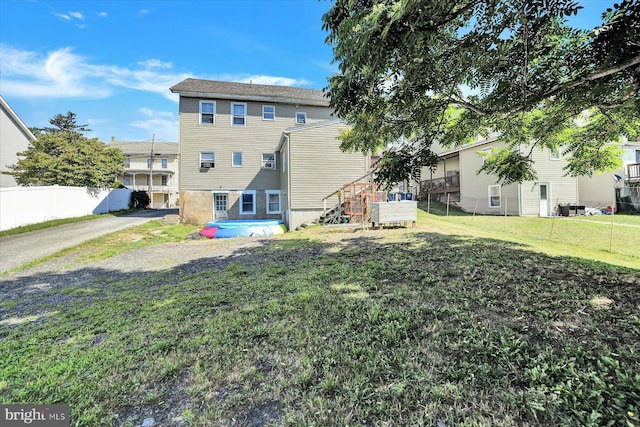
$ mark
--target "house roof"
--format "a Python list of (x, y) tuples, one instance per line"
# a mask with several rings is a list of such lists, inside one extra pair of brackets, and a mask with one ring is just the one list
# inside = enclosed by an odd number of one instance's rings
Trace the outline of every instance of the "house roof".
[(459, 152), (470, 149), (490, 143), (492, 143), (498, 140), (498, 137), (491, 137), (484, 139), (484, 138), (469, 144), (467, 144), (460, 146), (444, 151), (435, 154), (442, 158), (456, 157)]
[(290, 133), (312, 129), (322, 127), (339, 123), (347, 123), (342, 120), (338, 118), (334, 118), (304, 125), (299, 125), (292, 127), (287, 128), (283, 130), (281, 138), (278, 146), (276, 151), (280, 151), (286, 139)]
[(25, 135), (30, 141), (34, 141), (37, 139), (25, 124), (20, 118), (12, 109), (0, 94), (0, 105), (7, 113), (11, 119), (15, 122), (18, 127)]
[(125, 155), (144, 155), (149, 156), (153, 148), (153, 153), (157, 155), (178, 155), (179, 150), (178, 148), (178, 144), (173, 142), (163, 142), (157, 141), (153, 142), (149, 141), (116, 141), (112, 140), (106, 145), (109, 147), (115, 147), (120, 148)]
[(325, 96), (322, 90), (298, 88), (286, 86), (266, 85), (247, 83), (228, 82), (188, 78), (170, 88), (171, 92), (178, 93), (182, 96), (188, 97), (211, 98), (238, 100), (259, 101), (322, 106), (329, 106), (329, 100)]

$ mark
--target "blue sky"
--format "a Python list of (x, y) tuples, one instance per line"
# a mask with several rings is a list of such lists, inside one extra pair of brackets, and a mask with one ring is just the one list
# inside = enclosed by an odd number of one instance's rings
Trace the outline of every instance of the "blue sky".
[[(133, 0), (92, 1), (30, 0), (0, 0), (0, 93), (27, 126), (44, 127), (54, 115), (71, 111), (77, 114), (79, 124), (88, 123), (93, 132), (87, 135), (108, 142), (113, 135), (119, 140), (150, 140), (153, 134), (161, 141), (178, 141), (178, 97), (169, 92), (170, 87), (188, 77), (207, 79), (285, 85), (321, 89), (327, 85), (327, 77), (337, 69), (331, 64), (332, 50), (325, 42), (321, 19), (332, 3), (325, 0), (163, 0), (155, 1)], [(572, 21), (577, 27), (592, 28), (600, 22), (600, 15), (614, 0), (582, 0), (584, 10)]]

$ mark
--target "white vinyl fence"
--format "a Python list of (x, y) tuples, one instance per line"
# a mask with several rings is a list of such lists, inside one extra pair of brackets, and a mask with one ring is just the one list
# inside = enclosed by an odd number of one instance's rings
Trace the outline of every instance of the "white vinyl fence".
[(0, 188), (0, 230), (6, 230), (20, 226), (43, 222), (50, 220), (84, 216), (86, 215), (106, 213), (119, 210), (128, 209), (132, 189), (90, 189), (79, 187), (63, 187), (57, 186), (25, 187)]

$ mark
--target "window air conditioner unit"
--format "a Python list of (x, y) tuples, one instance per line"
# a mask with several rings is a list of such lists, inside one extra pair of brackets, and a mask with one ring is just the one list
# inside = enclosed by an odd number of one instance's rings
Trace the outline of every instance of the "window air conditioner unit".
[(214, 163), (212, 162), (201, 162), (201, 168), (212, 168), (214, 167)]

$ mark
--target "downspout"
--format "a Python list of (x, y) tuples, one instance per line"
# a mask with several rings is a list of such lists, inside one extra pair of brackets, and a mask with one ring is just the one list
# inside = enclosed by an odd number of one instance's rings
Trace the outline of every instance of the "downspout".
[(289, 145), (290, 140), (289, 136), (286, 132), (282, 132), (286, 141), (284, 145), (286, 148), (286, 161), (282, 165), (286, 168), (287, 192), (286, 197), (287, 201), (286, 220), (287, 224), (287, 228), (291, 231), (291, 176), (290, 159), (291, 155), (290, 144)]

